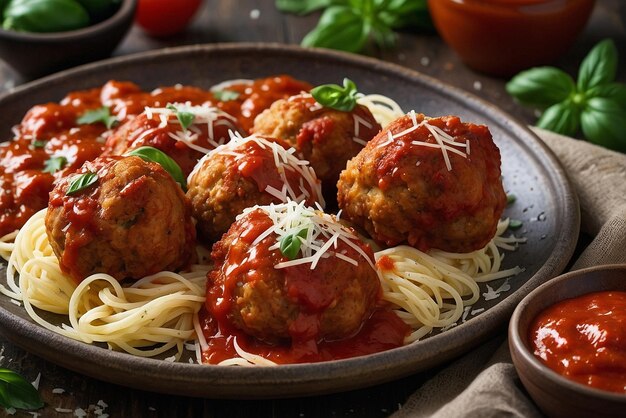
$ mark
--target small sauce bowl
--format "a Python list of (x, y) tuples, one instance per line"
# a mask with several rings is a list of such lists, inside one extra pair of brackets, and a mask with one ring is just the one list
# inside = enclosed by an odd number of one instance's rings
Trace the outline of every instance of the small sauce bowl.
[(450, 47), (454, 49), (469, 67), (482, 72), (498, 76), (509, 76), (529, 67), (547, 64), (556, 59), (567, 50), (584, 27), (593, 9), (596, 0), (429, 0), (429, 9), (437, 31)]
[(626, 291), (626, 264), (594, 267), (567, 273), (545, 283), (527, 295), (516, 308), (510, 321), (508, 339), (513, 362), (521, 380), (530, 395), (540, 408), (550, 417), (623, 417), (626, 411), (626, 394), (610, 392), (594, 388), (571, 380), (559, 374), (546, 366), (534, 355), (529, 338), (530, 328), (535, 318), (547, 308), (558, 302), (590, 293), (604, 291)]

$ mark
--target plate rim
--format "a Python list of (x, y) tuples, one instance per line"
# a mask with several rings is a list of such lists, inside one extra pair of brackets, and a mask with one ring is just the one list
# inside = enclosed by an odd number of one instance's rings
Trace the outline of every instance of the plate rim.
[[(486, 312), (499, 326), (487, 332), (479, 330), (479, 321), (468, 321), (460, 327), (420, 341), (420, 351), (436, 350), (441, 341), (454, 340), (460, 329), (466, 334), (477, 335), (468, 343), (461, 344), (451, 341), (451, 348), (439, 360), (426, 363), (414, 358), (415, 346), (409, 345), (372, 355), (323, 363), (282, 365), (268, 373), (266, 368), (241, 368), (168, 362), (161, 360), (141, 358), (72, 340), (54, 333), (0, 307), (0, 329), (8, 339), (30, 352), (76, 372), (98, 379), (139, 389), (171, 394), (232, 399), (253, 399), (304, 396), (343, 391), (378, 384), (431, 368), (463, 353), (495, 333), (507, 323), (517, 303), (533, 289), (562, 272), (574, 251), (578, 232), (580, 227), (580, 211), (577, 197), (565, 171), (555, 155), (539, 137), (515, 118), (488, 102), (466, 91), (406, 67), (372, 58), (336, 51), (321, 49), (305, 49), (297, 46), (274, 43), (217, 43), (166, 48), (116, 57), (76, 67), (15, 87), (0, 96), (0, 106), (31, 91), (81, 76), (149, 61), (191, 54), (244, 53), (248, 51), (265, 52), (277, 55), (304, 56), (308, 59), (318, 58), (400, 76), (424, 84), (443, 96), (451, 98), (480, 113), (489, 112), (489, 116), (504, 129), (515, 134), (516, 142), (526, 147), (553, 176), (550, 180), (560, 193), (555, 217), (564, 221), (551, 254), (544, 265), (519, 288)], [(64, 352), (74, 352), (73, 357), (89, 358), (89, 364), (107, 364), (106, 374), (64, 357), (54, 356), (49, 353), (48, 347)], [(246, 382), (255, 382), (256, 391), (245, 391)], [(33, 341), (47, 340), (47, 346), (33, 345)], [(168, 376), (169, 386), (163, 387), (163, 376)], [(371, 368), (373, 362), (377, 367)]]

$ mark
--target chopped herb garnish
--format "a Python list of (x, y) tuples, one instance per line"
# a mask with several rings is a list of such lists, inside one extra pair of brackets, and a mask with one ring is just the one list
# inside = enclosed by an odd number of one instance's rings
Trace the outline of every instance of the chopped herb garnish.
[(144, 146), (128, 152), (126, 155), (132, 155), (140, 157), (145, 161), (158, 163), (172, 176), (175, 181), (179, 183), (183, 190), (186, 190), (186, 181), (180, 166), (171, 158), (160, 150), (156, 148), (148, 146)]
[(516, 196), (513, 194), (507, 194), (507, 205), (509, 205), (513, 204), (516, 200)]
[(111, 129), (118, 121), (117, 117), (111, 115), (109, 107), (105, 106), (97, 109), (90, 110), (84, 113), (81, 117), (77, 119), (77, 124), (91, 124), (100, 122), (106, 125), (107, 129)]
[(291, 260), (295, 259), (299, 253), (302, 242), (302, 240), (306, 238), (308, 232), (308, 228), (302, 228), (299, 232), (292, 234), (287, 235), (283, 237), (280, 241), (280, 250), (282, 254), (286, 257)]
[(519, 220), (513, 219), (512, 218), (509, 222), (508, 228), (514, 230), (521, 228), (523, 224), (523, 222)]
[(98, 178), (97, 173), (88, 172), (75, 176), (70, 183), (68, 188), (65, 195), (70, 195), (82, 190), (97, 182)]
[(335, 84), (327, 84), (318, 86), (312, 89), (310, 92), (313, 97), (317, 102), (326, 107), (341, 111), (352, 111), (356, 105), (356, 96), (358, 92), (355, 83), (348, 78), (344, 78), (343, 83), (343, 87)]
[(167, 109), (173, 110), (177, 118), (183, 129), (183, 130), (187, 130), (189, 126), (194, 122), (195, 116), (193, 113), (182, 111), (178, 109), (172, 104), (168, 104)]
[(239, 95), (239, 93), (231, 90), (217, 90), (219, 91), (214, 91), (212, 92), (215, 98), (222, 102), (234, 100), (238, 99)]
[(30, 410), (42, 408), (44, 404), (39, 394), (32, 384), (19, 374), (10, 370), (4, 368), (0, 368), (0, 406), (7, 408), (12, 408)]
[(52, 156), (44, 163), (44, 167), (43, 172), (53, 174), (62, 169), (66, 166), (67, 162), (67, 158), (63, 156)]
[(45, 141), (35, 139), (31, 141), (31, 146), (34, 148), (44, 148), (47, 142)]

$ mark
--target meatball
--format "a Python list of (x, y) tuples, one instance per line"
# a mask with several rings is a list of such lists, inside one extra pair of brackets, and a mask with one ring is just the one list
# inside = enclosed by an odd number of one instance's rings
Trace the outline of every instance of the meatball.
[(377, 242), (391, 246), (406, 242), (410, 245), (424, 251), (433, 248), (455, 252), (469, 252), (484, 247), (495, 234), (497, 224), (506, 204), (506, 196), (501, 183), (500, 153), (486, 126), (463, 123), (455, 116), (429, 118), (411, 113), (395, 121), (378, 135), (352, 160), (341, 174), (338, 184), (338, 203), (345, 217), (367, 231)]
[(329, 191), (333, 195), (340, 172), (344, 169), (347, 161), (358, 153), (368, 141), (378, 133), (381, 128), (367, 107), (358, 104), (350, 113), (320, 106), (310, 94), (302, 94), (277, 101), (255, 119), (253, 133), (284, 139), (297, 149), (304, 159), (309, 162), (322, 182), (325, 191)]
[(217, 241), (244, 209), (252, 206), (286, 202), (288, 200), (305, 201), (310, 205), (317, 203), (324, 205), (319, 182), (312, 168), (304, 161), (300, 160), (287, 150), (288, 144), (280, 140), (251, 136), (246, 138), (236, 137), (227, 144), (216, 149), (203, 158), (189, 177), (187, 196), (191, 199), (193, 213), (201, 238), (210, 243)]
[[(229, 131), (241, 132), (241, 128), (235, 118), (220, 110), (206, 106), (194, 106), (177, 104), (166, 108), (147, 108), (143, 113), (123, 124), (107, 139), (105, 155), (121, 155), (131, 150), (144, 146), (151, 146), (159, 149), (176, 161), (186, 176), (190, 173), (199, 159), (211, 150), (228, 141), (229, 137)], [(191, 120), (189, 126), (182, 126), (179, 114), (187, 114)]]
[[(164, 270), (176, 270), (186, 267), (195, 255), (195, 230), (191, 217), (190, 205), (180, 187), (159, 164), (145, 161), (135, 156), (125, 157), (101, 157), (91, 162), (86, 162), (75, 174), (60, 180), (51, 193), (45, 223), (48, 238), (63, 271), (72, 276), (77, 282), (94, 273), (106, 273), (120, 280), (127, 278), (137, 279)], [(85, 187), (75, 190), (75, 186), (80, 180)]]
[[(206, 309), (224, 330), (234, 327), (260, 340), (271, 343), (290, 341), (294, 344), (347, 338), (357, 333), (363, 323), (372, 313), (381, 292), (379, 277), (373, 263), (373, 253), (370, 247), (359, 239), (353, 231), (341, 225), (331, 216), (305, 208), (302, 204), (290, 203), (281, 205), (251, 208), (238, 218), (221, 240), (214, 245), (212, 253), (215, 269), (208, 273)], [(298, 234), (302, 237), (300, 248), (288, 257), (278, 246), (290, 233), (295, 239)], [(337, 244), (320, 250), (331, 241)]]

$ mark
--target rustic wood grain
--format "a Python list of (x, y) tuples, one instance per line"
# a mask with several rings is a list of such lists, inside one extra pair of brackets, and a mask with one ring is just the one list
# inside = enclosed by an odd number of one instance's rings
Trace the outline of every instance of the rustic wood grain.
[[(97, 417), (99, 413), (114, 417), (309, 417), (384, 417), (397, 410), (410, 394), (438, 370), (416, 375), (387, 384), (345, 393), (307, 398), (261, 401), (239, 401), (200, 399), (165, 395), (135, 390), (85, 377), (44, 361), (7, 342), (4, 336), (0, 336), (0, 365), (20, 372), (32, 381), (41, 373), (39, 390), (47, 406), (37, 413), (42, 417), (73, 417), (75, 408), (81, 408), (87, 412), (89, 417)], [(281, 15), (275, 8), (273, 1), (267, 0), (205, 0), (202, 9), (186, 32), (167, 39), (156, 39), (148, 37), (135, 27), (116, 51), (115, 56), (159, 48), (187, 44), (222, 42), (269, 42), (298, 43), (317, 21), (318, 15), (303, 17)], [(374, 52), (376, 57), (411, 68), (473, 93), (496, 105), (527, 123), (533, 123), (536, 118), (533, 111), (519, 106), (505, 93), (504, 86), (506, 81), (476, 73), (465, 67), (454, 53), (434, 34), (401, 33), (395, 50)], [(600, 0), (588, 26), (573, 49), (565, 54), (556, 64), (575, 76), (579, 61), (597, 41), (606, 37), (612, 37), (617, 43), (622, 59), (618, 79), (626, 82), (626, 3), (619, 0)], [(6, 91), (26, 80), (0, 61), (0, 92)], [(14, 417), (33, 417), (29, 412), (17, 411)], [(68, 409), (72, 412), (57, 412), (56, 408)], [(0, 408), (0, 416), (9, 414)], [(63, 388), (64, 393), (53, 393)], [(278, 62), (276, 71), (281, 72)]]

